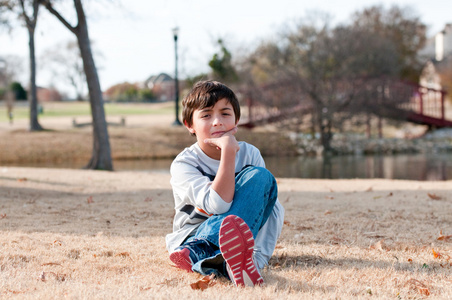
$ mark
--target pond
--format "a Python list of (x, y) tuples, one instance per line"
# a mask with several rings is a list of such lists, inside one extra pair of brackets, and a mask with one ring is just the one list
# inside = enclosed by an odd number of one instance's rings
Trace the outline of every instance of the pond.
[[(326, 159), (319, 157), (265, 157), (267, 168), (277, 177), (296, 178), (307, 178), (330, 179), (375, 178), (398, 179), (426, 181), (431, 181), (452, 180), (452, 153), (445, 154), (421, 154), (399, 155), (367, 155), (337, 156)], [(153, 171), (169, 173), (169, 167), (172, 161), (171, 159), (164, 159), (160, 160), (147, 160), (115, 161), (114, 166), (116, 171)], [(29, 167), (68, 168), (80, 168), (84, 165), (80, 163), (37, 163), (25, 165)]]

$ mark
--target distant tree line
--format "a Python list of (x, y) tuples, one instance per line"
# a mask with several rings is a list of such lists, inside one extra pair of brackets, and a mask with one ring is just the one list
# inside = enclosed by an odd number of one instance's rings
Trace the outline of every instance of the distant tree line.
[(9, 90), (12, 91), (15, 100), (22, 101), (26, 101), (27, 99), (27, 92), (21, 83), (14, 81), (8, 86), (4, 88), (0, 88), (0, 99), (4, 98), (8, 89)]
[(140, 85), (126, 82), (124, 83), (117, 84), (108, 88), (104, 93), (106, 97), (106, 100), (116, 102), (149, 102), (155, 100), (155, 96), (151, 89), (144, 87), (140, 87)]

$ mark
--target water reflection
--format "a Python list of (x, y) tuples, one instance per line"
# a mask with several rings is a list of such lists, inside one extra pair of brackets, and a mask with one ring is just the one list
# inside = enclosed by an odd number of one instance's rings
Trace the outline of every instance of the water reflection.
[(345, 179), (356, 178), (378, 178), (395, 179), (418, 180), (423, 181), (452, 180), (452, 154), (418, 154), (416, 155), (366, 156), (337, 156), (324, 159), (320, 157), (305, 157), (265, 158), (267, 167), (276, 177), (309, 178)]
[[(375, 178), (400, 179), (426, 181), (452, 180), (452, 154), (418, 154), (414, 155), (361, 156), (342, 156), (332, 157), (325, 159), (321, 157), (265, 157), (267, 167), (276, 177), (295, 178), (341, 179), (362, 178)], [(149, 171), (169, 173), (169, 168), (172, 160), (168, 159), (156, 160), (148, 160), (114, 161), (114, 167), (116, 171)], [(70, 168), (79, 169), (83, 167), (84, 162), (44, 163), (27, 164), (22, 166), (48, 168)]]

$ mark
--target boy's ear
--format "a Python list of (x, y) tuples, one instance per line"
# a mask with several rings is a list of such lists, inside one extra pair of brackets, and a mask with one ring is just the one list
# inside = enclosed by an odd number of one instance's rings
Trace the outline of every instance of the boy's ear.
[(187, 122), (188, 121), (184, 121), (184, 125), (191, 134), (195, 134), (195, 130), (191, 127), (190, 128)]

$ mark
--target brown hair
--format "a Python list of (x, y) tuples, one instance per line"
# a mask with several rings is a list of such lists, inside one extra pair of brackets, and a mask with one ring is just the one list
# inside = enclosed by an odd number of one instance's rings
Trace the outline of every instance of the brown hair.
[(235, 120), (237, 123), (240, 118), (240, 107), (236, 96), (230, 88), (220, 82), (214, 81), (199, 81), (194, 85), (192, 89), (184, 98), (182, 102), (183, 108), (183, 122), (186, 126), (191, 127), (193, 123), (193, 112), (198, 109), (203, 109), (207, 107), (213, 107), (220, 99), (226, 99), (232, 105), (235, 116)]

